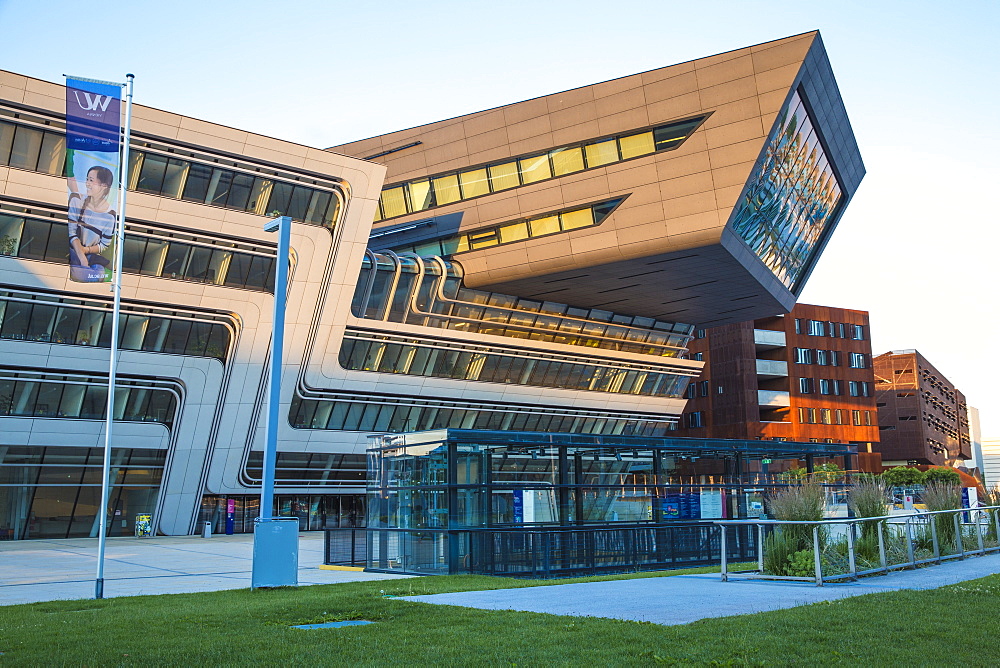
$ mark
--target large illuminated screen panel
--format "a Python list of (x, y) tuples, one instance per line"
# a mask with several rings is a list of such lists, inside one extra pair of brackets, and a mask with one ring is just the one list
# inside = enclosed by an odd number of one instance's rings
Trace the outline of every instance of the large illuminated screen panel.
[(777, 119), (779, 130), (765, 149), (763, 161), (754, 172), (733, 223), (733, 229), (744, 239), (757, 255), (789, 289), (793, 290), (812, 258), (813, 254), (842, 197), (842, 192), (820, 142), (815, 128), (797, 91)]

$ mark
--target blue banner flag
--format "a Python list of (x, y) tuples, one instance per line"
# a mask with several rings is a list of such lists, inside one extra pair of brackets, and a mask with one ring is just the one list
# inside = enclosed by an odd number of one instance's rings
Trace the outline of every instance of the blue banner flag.
[(66, 94), (67, 155), (66, 170), (68, 193), (68, 222), (70, 279), (79, 282), (109, 282), (113, 279), (114, 233), (117, 216), (114, 205), (120, 174), (121, 88), (119, 84), (67, 77)]

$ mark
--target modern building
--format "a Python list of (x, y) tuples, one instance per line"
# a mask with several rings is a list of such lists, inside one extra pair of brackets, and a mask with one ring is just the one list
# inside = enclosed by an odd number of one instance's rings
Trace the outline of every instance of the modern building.
[(965, 397), (947, 378), (927, 361), (917, 350), (893, 350), (874, 358), (881, 452), (884, 466), (910, 465), (958, 466), (971, 457), (969, 425)]
[(788, 314), (697, 330), (688, 348), (692, 357), (706, 362), (702, 374), (686, 388), (688, 401), (677, 435), (705, 438), (727, 438), (811, 442), (844, 443), (859, 446), (859, 464), (868, 470), (881, 464), (864, 455), (878, 450), (878, 432), (868, 313), (864, 311), (799, 304)]
[[(366, 436), (371, 434), (456, 429), (646, 437), (668, 436), (683, 410), (687, 384), (703, 367), (686, 352), (694, 328), (764, 317), (790, 309), (865, 172), (819, 33), (813, 32), (320, 151), (147, 107), (135, 107), (130, 165), (119, 388), (115, 399), (113, 533), (128, 533), (136, 513), (152, 512), (158, 532), (189, 534), (199, 520), (220, 521), (232, 504), (237, 531), (248, 530), (257, 509), (262, 457), (262, 400), (269, 343), (275, 242), (261, 227), (275, 212), (293, 217), (292, 264), (277, 464), (278, 511), (301, 518), (303, 529), (355, 524), (364, 518)], [(0, 528), (15, 538), (91, 535), (95, 532), (109, 335), (107, 289), (67, 280), (63, 86), (0, 72), (0, 279), (3, 295), (0, 345), (5, 361), (0, 391)]]
[(981, 441), (982, 451), (982, 457), (983, 465), (981, 470), (983, 477), (984, 486), (990, 490), (1000, 487), (1000, 439), (984, 439)]

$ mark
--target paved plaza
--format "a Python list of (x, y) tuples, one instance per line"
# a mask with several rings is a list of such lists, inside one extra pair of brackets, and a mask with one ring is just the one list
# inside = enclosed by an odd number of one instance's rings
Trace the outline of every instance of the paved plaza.
[[(105, 567), (105, 597), (197, 592), (247, 588), (251, 585), (253, 537), (250, 533), (232, 536), (218, 535), (206, 538), (192, 536), (143, 538), (111, 538), (107, 540)], [(10, 541), (0, 542), (0, 605), (67, 599), (93, 598), (97, 559), (97, 539), (75, 539)], [(323, 532), (300, 533), (299, 544), (299, 585), (307, 585), (396, 578), (406, 576), (318, 569), (323, 562)]]
[(602, 617), (670, 625), (687, 623), (706, 618), (736, 615), (775, 610), (872, 593), (908, 589), (929, 589), (1000, 573), (1000, 553), (914, 570), (898, 571), (886, 576), (865, 578), (857, 582), (817, 586), (807, 583), (738, 579), (722, 582), (718, 574), (706, 574), (557, 585), (531, 588), (463, 592), (407, 597), (406, 600), (492, 610), (517, 610), (561, 615)]

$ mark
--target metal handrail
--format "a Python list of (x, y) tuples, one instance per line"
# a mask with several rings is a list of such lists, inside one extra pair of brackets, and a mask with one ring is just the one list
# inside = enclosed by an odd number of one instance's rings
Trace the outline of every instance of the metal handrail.
[[(738, 576), (745, 579), (812, 581), (822, 587), (825, 580), (856, 579), (864, 575), (886, 574), (893, 570), (911, 568), (926, 564), (938, 564), (947, 559), (964, 559), (969, 556), (1000, 552), (1000, 546), (986, 547), (983, 534), (984, 516), (988, 528), (991, 511), (995, 532), (1000, 537), (1000, 505), (933, 511), (915, 510), (911, 513), (862, 518), (839, 518), (811, 521), (789, 521), (765, 519), (748, 520), (715, 520), (711, 523), (720, 526), (720, 575), (723, 582), (730, 579), (727, 560), (727, 526), (756, 526), (758, 530), (758, 567), (756, 571), (741, 571)], [(812, 548), (814, 560), (814, 577), (764, 574), (765, 549), (764, 532), (767, 527), (778, 528), (785, 525), (812, 526)], [(849, 570), (842, 573), (824, 573), (820, 535), (821, 528), (827, 526), (846, 526)], [(879, 550), (879, 567), (862, 570), (857, 569), (856, 526), (867, 522), (876, 522)], [(907, 560), (896, 564), (888, 564), (885, 536), (885, 528), (887, 524), (903, 525), (907, 551)], [(954, 525), (955, 553), (942, 554), (936, 523), (931, 516), (952, 514)], [(913, 527), (914, 522), (928, 525), (930, 529), (933, 557), (916, 560)], [(965, 550), (962, 526), (974, 526), (979, 549)], [(977, 516), (973, 522), (962, 522), (961, 517), (964, 513)]]

